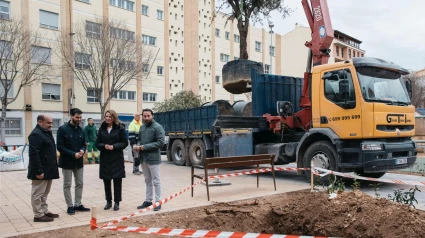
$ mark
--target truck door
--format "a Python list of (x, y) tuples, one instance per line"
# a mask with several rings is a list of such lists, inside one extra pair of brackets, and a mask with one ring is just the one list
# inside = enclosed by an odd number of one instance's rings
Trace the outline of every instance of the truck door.
[(325, 71), (321, 73), (322, 80), (320, 92), (320, 126), (332, 129), (341, 139), (349, 139), (360, 138), (362, 137), (361, 122), (361, 105), (356, 96), (355, 83), (353, 83), (353, 76), (351, 70), (346, 68), (330, 71)]

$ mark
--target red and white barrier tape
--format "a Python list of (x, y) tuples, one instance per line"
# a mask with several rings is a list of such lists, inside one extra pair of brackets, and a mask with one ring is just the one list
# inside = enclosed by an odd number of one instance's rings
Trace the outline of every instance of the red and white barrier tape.
[[(222, 238), (249, 238), (253, 237), (260, 238), (314, 238), (312, 237), (319, 238), (319, 236), (306, 236), (290, 235), (268, 234), (255, 233), (237, 232), (228, 232), (208, 230), (195, 230), (183, 229), (161, 228), (150, 228), (138, 227), (116, 226), (109, 226), (104, 229), (115, 231), (134, 233), (147, 234), (163, 235), (168, 236), (191, 237), (199, 237)], [(320, 237), (323, 238), (328, 238), (326, 237)]]
[(378, 182), (389, 183), (405, 185), (410, 185), (425, 186), (425, 182), (411, 181), (400, 180), (396, 180), (377, 178), (371, 178), (354, 175), (350, 173), (343, 173), (329, 170), (321, 168), (314, 168), (314, 170), (325, 172), (324, 174), (317, 174), (322, 177), (328, 175), (328, 174), (332, 174), (348, 178), (371, 181)]
[[(140, 210), (127, 216), (121, 218), (117, 220), (114, 220), (101, 226), (99, 226), (94, 218), (90, 221), (91, 229), (104, 228), (118, 223), (126, 220), (139, 214), (157, 207), (165, 203), (187, 191), (199, 184), (206, 179), (204, 178), (183, 190), (168, 197), (146, 208)], [(260, 169), (255, 169), (244, 172), (231, 173), (222, 175), (208, 176), (209, 179), (220, 178), (240, 176), (241, 175), (254, 174), (267, 172), (271, 172), (273, 170), (270, 168), (262, 168)], [(286, 170), (290, 171), (303, 170), (311, 170), (308, 168), (291, 168), (279, 167), (275, 167), (275, 171), (282, 171)]]

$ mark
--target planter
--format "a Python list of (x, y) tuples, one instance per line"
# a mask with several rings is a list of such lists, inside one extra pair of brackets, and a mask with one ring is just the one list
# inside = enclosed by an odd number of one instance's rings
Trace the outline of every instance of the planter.
[(251, 91), (250, 84), (251, 86), (251, 69), (255, 69), (258, 73), (263, 74), (264, 71), (262, 63), (257, 62), (249, 60), (242, 60), (238, 60), (230, 61), (224, 65), (222, 70), (223, 88), (230, 93), (234, 94), (238, 94), (247, 93)]

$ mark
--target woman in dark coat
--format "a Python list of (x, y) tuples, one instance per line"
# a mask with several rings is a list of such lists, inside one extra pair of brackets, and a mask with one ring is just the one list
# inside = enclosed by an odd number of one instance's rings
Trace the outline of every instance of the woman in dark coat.
[(105, 112), (104, 121), (99, 130), (96, 142), (96, 147), (101, 151), (100, 156), (100, 166), (99, 173), (100, 179), (103, 179), (104, 183), (105, 197), (107, 202), (104, 208), (106, 210), (111, 209), (112, 203), (111, 180), (113, 180), (114, 186), (114, 211), (119, 210), (119, 202), (123, 199), (121, 198), (122, 192), (122, 180), (125, 176), (124, 158), (123, 151), (128, 145), (128, 141), (126, 136), (125, 127), (118, 119), (117, 113), (112, 110), (108, 110)]

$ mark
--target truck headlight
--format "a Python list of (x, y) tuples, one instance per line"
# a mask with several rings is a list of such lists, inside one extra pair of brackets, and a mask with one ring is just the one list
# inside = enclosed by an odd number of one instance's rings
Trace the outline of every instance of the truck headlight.
[(362, 150), (365, 151), (372, 151), (383, 150), (383, 144), (378, 144), (379, 143), (375, 144), (362, 144)]

